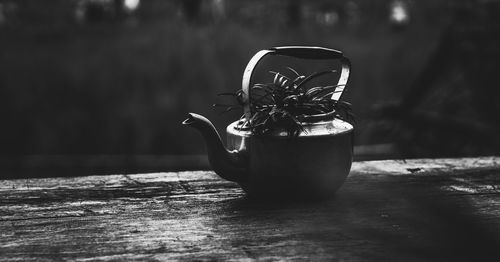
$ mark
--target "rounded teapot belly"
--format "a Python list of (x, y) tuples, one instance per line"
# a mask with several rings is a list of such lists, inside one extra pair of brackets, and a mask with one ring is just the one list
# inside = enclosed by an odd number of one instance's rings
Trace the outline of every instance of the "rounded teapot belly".
[(228, 128), (228, 150), (242, 150), (246, 152), (247, 162), (247, 176), (239, 183), (250, 196), (256, 196), (291, 199), (318, 198), (325, 198), (331, 196), (341, 187), (349, 173), (351, 167), (353, 154), (353, 127), (348, 124), (345, 129), (340, 132), (311, 132), (297, 137), (277, 136), (252, 136), (247, 132), (235, 129), (231, 124)]

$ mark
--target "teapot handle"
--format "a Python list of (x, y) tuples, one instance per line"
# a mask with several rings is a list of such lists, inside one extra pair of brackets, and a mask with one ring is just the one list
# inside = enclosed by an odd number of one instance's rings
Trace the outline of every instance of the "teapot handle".
[[(332, 96), (331, 99), (335, 101), (339, 100), (344, 90), (348, 80), (351, 66), (350, 61), (345, 57), (344, 57), (342, 52), (337, 50), (320, 47), (298, 46), (284, 46), (282, 47), (275, 47), (257, 52), (250, 60), (245, 69), (242, 82), (242, 99), (244, 107), (244, 112), (246, 119), (250, 119), (252, 114), (250, 104), (250, 82), (254, 70), (260, 61), (267, 55), (277, 55), (293, 57), (303, 59), (313, 59), (318, 60), (335, 59), (339, 59), (342, 67), (340, 76), (335, 91)], [(315, 118), (315, 116), (310, 116), (311, 118)]]

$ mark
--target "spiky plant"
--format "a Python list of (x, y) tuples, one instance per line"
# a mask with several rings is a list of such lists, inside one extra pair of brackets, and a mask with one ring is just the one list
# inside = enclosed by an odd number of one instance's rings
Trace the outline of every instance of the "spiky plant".
[[(324, 75), (336, 73), (336, 71), (324, 71), (316, 72), (307, 76), (299, 74), (295, 69), (287, 67), (288, 71), (293, 74), (293, 78), (279, 72), (269, 71), (274, 76), (273, 81), (269, 83), (260, 83), (254, 84), (251, 88), (250, 106), (252, 114), (251, 118), (247, 120), (243, 115), (238, 126), (242, 128), (250, 129), (253, 134), (260, 135), (265, 135), (277, 130), (284, 131), (290, 136), (298, 136), (303, 130), (303, 124), (307, 122), (337, 118), (348, 121), (352, 121), (353, 117), (350, 103), (343, 101), (335, 101), (330, 98), (336, 91), (337, 85), (319, 86), (310, 86), (309, 84), (312, 80)], [(243, 107), (242, 94), (242, 89), (234, 93), (223, 93), (218, 95), (225, 96), (230, 96), (234, 97), (237, 103), (233, 105), (214, 104), (214, 106), (223, 107), (225, 112), (238, 108)]]

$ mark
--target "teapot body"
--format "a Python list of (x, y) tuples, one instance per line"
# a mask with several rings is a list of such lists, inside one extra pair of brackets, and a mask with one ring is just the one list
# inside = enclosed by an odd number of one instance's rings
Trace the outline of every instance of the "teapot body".
[[(334, 194), (344, 182), (349, 173), (353, 156), (353, 125), (339, 119), (342, 106), (347, 106), (339, 102), (346, 86), (350, 72), (350, 61), (338, 50), (320, 47), (296, 46), (283, 46), (259, 51), (251, 59), (244, 70), (241, 91), (237, 95), (238, 103), (243, 106), (245, 120), (237, 121), (227, 127), (227, 149), (223, 144), (217, 131), (211, 122), (203, 116), (191, 113), (183, 123), (197, 129), (205, 139), (210, 163), (215, 172), (225, 179), (237, 182), (251, 196), (291, 199), (325, 198)], [(341, 67), (337, 84), (303, 90), (306, 83), (313, 78), (324, 74), (336, 72), (335, 70), (314, 73), (307, 77), (299, 76), (294, 80), (283, 80), (285, 76), (278, 77), (278, 72), (272, 82), (287, 93), (279, 103), (283, 107), (285, 103), (295, 109), (291, 112), (287, 109), (276, 107), (291, 116), (292, 114), (295, 124), (300, 124), (302, 130), (298, 136), (289, 136), (287, 132), (275, 126), (263, 135), (257, 135), (247, 129), (254, 117), (256, 101), (252, 101), (252, 94), (251, 80), (254, 69), (264, 57), (275, 55), (304, 59), (321, 60), (338, 59)], [(300, 111), (296, 104), (300, 101), (299, 97), (311, 103), (303, 103)], [(274, 103), (267, 106), (279, 106), (273, 97)], [(321, 107), (314, 109), (314, 105), (320, 103)], [(262, 103), (265, 96), (261, 96), (259, 101)]]
[(344, 182), (350, 170), (353, 156), (353, 127), (348, 123), (338, 119), (316, 123), (303, 123), (304, 131), (298, 136), (291, 137), (282, 132), (277, 131), (273, 134), (256, 136), (249, 131), (239, 129), (237, 121), (227, 127), (227, 144), (228, 150), (236, 150), (245, 154), (246, 162), (246, 176), (237, 181), (250, 196), (258, 196), (289, 199), (298, 198), (302, 199), (309, 198), (325, 198), (334, 194)]

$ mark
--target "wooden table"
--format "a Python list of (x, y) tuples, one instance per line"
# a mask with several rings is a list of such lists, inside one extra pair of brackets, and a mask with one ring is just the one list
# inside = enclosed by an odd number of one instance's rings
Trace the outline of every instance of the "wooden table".
[(99, 260), (276, 260), (417, 261), (441, 260), (496, 261), (500, 258), (500, 156), (484, 158), (399, 160), (356, 162), (346, 183), (333, 199), (324, 202), (287, 204), (256, 202), (247, 198), (236, 184), (222, 180), (209, 171), (35, 179), (0, 180), (0, 261), (74, 260), (78, 261)]

